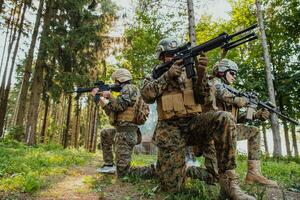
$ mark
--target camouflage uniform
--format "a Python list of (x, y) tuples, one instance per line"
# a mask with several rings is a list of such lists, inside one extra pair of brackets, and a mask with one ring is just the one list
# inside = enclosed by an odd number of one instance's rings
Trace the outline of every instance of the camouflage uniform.
[(100, 133), (101, 141), (102, 153), (103, 155), (104, 165), (114, 165), (113, 156), (113, 150), (112, 148), (114, 144), (114, 140), (116, 133), (116, 132), (115, 128), (104, 128), (106, 129), (102, 129)]
[(234, 115), (235, 119), (237, 122), (237, 139), (238, 141), (243, 140), (248, 140), (248, 159), (251, 160), (259, 160), (260, 156), (260, 133), (258, 127), (243, 124), (241, 123), (245, 122), (245, 115), (244, 113), (239, 115), (237, 106), (234, 106), (234, 99), (237, 98), (234, 94), (230, 93), (223, 85), (221, 79), (217, 77), (213, 79), (213, 83), (215, 84), (216, 89), (217, 105), (220, 110), (222, 110), (230, 112)]
[(118, 114), (124, 112), (129, 106), (133, 106), (139, 94), (138, 88), (137, 88), (131, 84), (125, 84), (122, 88), (119, 95), (116, 99), (112, 98), (109, 103), (105, 105), (104, 109), (107, 115), (110, 116), (112, 125), (116, 128), (115, 139), (115, 147), (116, 161), (117, 173), (118, 177), (122, 177), (127, 173), (130, 168), (131, 157), (134, 147), (136, 143), (136, 134), (138, 127), (134, 123), (125, 121), (118, 121), (117, 118)]
[[(241, 113), (239, 116), (238, 108), (243, 107), (247, 107), (247, 101), (241, 97), (236, 96), (226, 89), (223, 82), (228, 82), (226, 78), (226, 73), (232, 70), (237, 72), (238, 68), (236, 64), (232, 61), (227, 59), (223, 59), (214, 66), (214, 72), (216, 77), (212, 80), (212, 84), (216, 87), (216, 96), (218, 109), (232, 113), (237, 123), (237, 141), (248, 139), (248, 169), (246, 179), (247, 182), (254, 182), (270, 186), (277, 186), (276, 182), (268, 179), (261, 174), (260, 163), (260, 132), (257, 127), (243, 124), (246, 120), (246, 113)], [(208, 156), (205, 156), (208, 163), (212, 163), (212, 165), (207, 165), (208, 171), (213, 171), (217, 165), (214, 164), (217, 158), (214, 158), (214, 152), (210, 151)], [(263, 120), (266, 118), (265, 111), (260, 110), (254, 113), (253, 119), (259, 119)]]
[[(185, 157), (185, 145), (196, 145), (204, 141), (214, 141), (216, 145), (217, 155), (219, 162), (219, 173), (223, 173), (228, 170), (233, 170), (236, 166), (235, 160), (236, 140), (235, 123), (230, 113), (219, 111), (210, 111), (206, 113), (195, 113), (192, 115), (184, 117), (173, 118), (166, 120), (159, 119), (155, 132), (154, 141), (158, 148), (157, 175), (161, 182), (162, 188), (168, 191), (176, 192), (181, 190), (186, 176)], [(150, 79), (145, 80), (144, 84), (141, 90), (141, 94), (146, 103), (153, 103), (157, 100), (159, 101), (164, 92), (169, 91), (180, 91), (180, 83), (169, 79), (166, 73), (156, 80)], [(182, 79), (185, 79), (183, 75)]]
[[(135, 123), (135, 116), (136, 114), (134, 106), (140, 95), (138, 88), (130, 83), (132, 76), (128, 70), (124, 69), (117, 69), (112, 75), (112, 79), (118, 82), (121, 86), (120, 94), (115, 98), (110, 96), (108, 100), (102, 97), (99, 102), (101, 106), (109, 117), (111, 125), (113, 125), (115, 129), (115, 137), (113, 137), (113, 134), (105, 134), (106, 132), (102, 133), (107, 136), (102, 143), (105, 152), (109, 152), (104, 156), (105, 162), (112, 162), (112, 158), (111, 143), (113, 142), (113, 138), (115, 138), (115, 155), (117, 174), (118, 177), (122, 177), (127, 174), (138, 175), (144, 175), (146, 176), (153, 175), (154, 169), (152, 166), (139, 168), (130, 168), (131, 158), (132, 153), (134, 147), (137, 142), (137, 135), (138, 127)], [(107, 140), (108, 144), (103, 145)]]

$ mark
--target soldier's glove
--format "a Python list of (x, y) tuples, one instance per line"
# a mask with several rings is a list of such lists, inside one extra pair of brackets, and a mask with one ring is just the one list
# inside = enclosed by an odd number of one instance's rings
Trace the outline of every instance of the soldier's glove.
[(201, 53), (199, 57), (198, 58), (198, 67), (207, 67), (208, 63), (208, 57), (205, 55), (207, 54)]
[(178, 77), (182, 74), (182, 69), (179, 64), (183, 61), (177, 61), (171, 66), (172, 67), (168, 70), (167, 75), (169, 79), (174, 79)]
[(109, 103), (109, 100), (101, 96), (99, 100), (99, 103), (102, 109), (103, 108)]
[(268, 110), (264, 109), (259, 109), (254, 115), (254, 119), (258, 119), (262, 121), (264, 121), (268, 119), (270, 115), (270, 112)]
[(247, 98), (241, 97), (234, 97), (233, 101), (233, 105), (234, 104), (240, 108), (245, 107), (247, 106), (249, 102)]

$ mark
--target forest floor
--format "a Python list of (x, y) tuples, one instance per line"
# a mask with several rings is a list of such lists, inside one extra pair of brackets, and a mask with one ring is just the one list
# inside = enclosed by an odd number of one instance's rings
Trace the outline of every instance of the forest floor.
[[(83, 150), (69, 149), (64, 150), (57, 146), (44, 145), (33, 148), (29, 148), (24, 145), (16, 143), (0, 143), (0, 199), (10, 200), (17, 199), (33, 200), (72, 199), (80, 199), (127, 200), (142, 200), (155, 199), (159, 200), (170, 199), (181, 200), (187, 199), (191, 200), (202, 199), (206, 200), (213, 199), (217, 199), (219, 190), (218, 186), (209, 186), (198, 180), (188, 179), (182, 192), (175, 194), (165, 193), (160, 190), (158, 181), (156, 179), (144, 180), (137, 177), (127, 177), (117, 180), (115, 175), (101, 174), (95, 170), (103, 164), (100, 152), (95, 154), (87, 153)], [(237, 163), (237, 173), (239, 174), (242, 188), (259, 200), (264, 199), (280, 200), (281, 199), (296, 200), (300, 199), (300, 169), (299, 160), (295, 159), (263, 159), (262, 164), (262, 170), (266, 176), (278, 182), (281, 188), (277, 189), (266, 188), (256, 185), (245, 185), (243, 181), (246, 173), (246, 156), (238, 156)], [(132, 166), (144, 166), (155, 162), (155, 155), (133, 155)], [(203, 159), (200, 158), (198, 162), (203, 163)]]
[[(45, 200), (56, 199), (84, 199), (123, 200), (142, 200), (155, 199), (159, 200), (172, 199), (217, 199), (217, 196), (219, 188), (216, 186), (209, 186), (199, 181), (191, 180), (187, 180), (187, 186), (181, 194), (169, 194), (160, 191), (158, 181), (153, 179), (147, 180), (143, 180), (137, 177), (126, 177), (122, 179), (116, 179), (116, 175), (104, 174), (100, 174), (96, 172), (96, 168), (102, 165), (101, 158), (100, 155), (85, 165), (78, 167), (74, 167), (62, 178), (53, 182), (50, 187), (47, 188), (40, 191), (33, 196), (33, 199)], [(300, 193), (291, 191), (294, 188), (286, 188), (280, 184), (281, 188), (267, 188), (256, 185), (252, 186), (247, 186), (242, 183), (242, 187), (249, 192), (256, 196), (257, 199), (263, 199), (278, 200), (282, 199), (289, 200), (300, 200)], [(135, 155), (133, 159), (133, 164), (135, 166), (148, 164), (153, 162), (155, 158), (153, 156), (145, 155)]]

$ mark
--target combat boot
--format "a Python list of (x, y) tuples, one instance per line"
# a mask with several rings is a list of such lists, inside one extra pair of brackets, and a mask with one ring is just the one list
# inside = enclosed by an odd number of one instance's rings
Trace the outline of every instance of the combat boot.
[(270, 180), (263, 176), (261, 172), (260, 161), (258, 160), (248, 160), (248, 170), (247, 174), (246, 179), (245, 178), (246, 183), (256, 183), (261, 184), (266, 186), (277, 187), (278, 187), (278, 184), (274, 181)]
[(257, 200), (252, 196), (248, 195), (241, 190), (238, 183), (238, 178), (235, 173), (235, 170), (228, 170), (224, 172), (226, 173), (220, 174), (219, 181), (221, 189), (220, 192), (220, 199), (243, 200)]

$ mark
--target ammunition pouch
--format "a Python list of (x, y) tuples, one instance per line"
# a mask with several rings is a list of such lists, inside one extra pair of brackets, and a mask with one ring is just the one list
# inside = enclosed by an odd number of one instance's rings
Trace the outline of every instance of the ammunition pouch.
[(130, 122), (134, 123), (135, 119), (135, 108), (132, 106), (128, 106), (126, 110), (122, 112), (117, 114), (116, 121), (119, 122)]
[(194, 93), (192, 89), (185, 89), (187, 90), (173, 92), (164, 94), (158, 99), (157, 104), (158, 116), (158, 120), (163, 120), (180, 117), (185, 117), (193, 115), (202, 111), (200, 104), (196, 104), (194, 97)]

